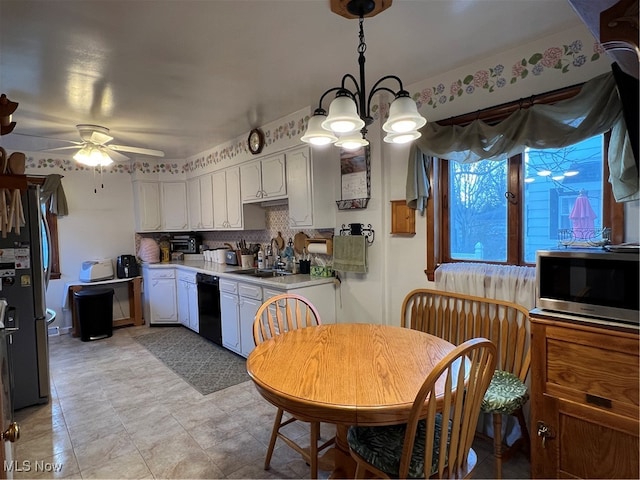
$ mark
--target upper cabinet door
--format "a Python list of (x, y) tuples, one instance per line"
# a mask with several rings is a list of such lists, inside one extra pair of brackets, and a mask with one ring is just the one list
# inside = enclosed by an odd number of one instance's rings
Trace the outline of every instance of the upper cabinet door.
[(287, 190), (285, 160), (284, 154), (281, 154), (263, 159), (249, 162), (240, 166), (242, 202), (246, 203), (259, 202), (286, 198)]
[(212, 173), (199, 177), (200, 206), (201, 214), (201, 228), (205, 230), (209, 230), (213, 228), (213, 188)]
[(241, 165), (240, 169), (242, 202), (249, 202), (260, 201), (262, 197), (261, 161), (254, 161)]
[(162, 185), (162, 206), (163, 230), (170, 231), (183, 231), (188, 229), (186, 182), (164, 182)]
[(156, 182), (134, 181), (134, 198), (135, 208), (136, 230), (142, 232), (159, 231), (162, 226), (160, 206), (160, 185)]
[(228, 228), (235, 229), (243, 229), (243, 213), (242, 204), (240, 200), (241, 185), (240, 182), (240, 170), (237, 166), (236, 168), (231, 168), (226, 171), (227, 212)]
[(199, 178), (193, 178), (187, 181), (188, 211), (189, 225), (192, 230), (198, 230), (202, 228), (202, 213), (200, 189), (200, 182)]
[(325, 149), (318, 152), (312, 150), (307, 146), (302, 146), (286, 152), (286, 178), (288, 191), (289, 217), (289, 224), (291, 228), (334, 228), (336, 220), (336, 199), (335, 178), (339, 172), (339, 160), (338, 149)]
[(283, 154), (272, 157), (266, 158), (261, 161), (262, 175), (262, 199), (266, 201), (285, 197), (287, 194), (287, 190), (285, 158), (284, 154)]

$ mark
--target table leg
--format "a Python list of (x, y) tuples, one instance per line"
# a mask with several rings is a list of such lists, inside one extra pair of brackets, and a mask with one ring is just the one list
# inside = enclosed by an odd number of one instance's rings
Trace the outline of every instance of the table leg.
[(336, 427), (336, 436), (334, 452), (334, 469), (330, 477), (331, 478), (354, 478), (355, 474), (356, 466), (355, 462), (350, 455), (347, 440), (347, 433), (349, 426), (337, 424)]
[(142, 279), (139, 277), (134, 277), (129, 283), (129, 289), (130, 317), (133, 321), (133, 325), (143, 325), (144, 321), (142, 315), (141, 289), (141, 285)]

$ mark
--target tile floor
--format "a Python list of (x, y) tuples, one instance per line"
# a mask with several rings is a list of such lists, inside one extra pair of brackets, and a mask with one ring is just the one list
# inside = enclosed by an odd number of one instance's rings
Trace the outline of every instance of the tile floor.
[[(133, 337), (150, 332), (146, 326), (115, 329), (113, 337), (93, 342), (83, 342), (68, 335), (50, 338), (51, 399), (49, 404), (22, 409), (15, 413), (21, 428), (21, 438), (16, 444), (14, 478), (79, 478), (86, 479), (123, 478), (308, 478), (308, 467), (295, 452), (278, 441), (269, 472), (263, 469), (263, 460), (276, 409), (260, 397), (250, 381), (204, 396), (199, 393), (148, 352)], [(479, 461), (474, 478), (493, 478), (493, 464), (489, 442), (477, 440), (474, 445)], [(520, 454), (504, 466), (504, 478), (530, 478), (529, 460)], [(288, 427), (291, 434), (306, 437), (308, 429), (296, 422)], [(332, 426), (323, 424), (323, 437), (332, 435)], [(329, 472), (320, 472), (320, 476), (327, 479)]]

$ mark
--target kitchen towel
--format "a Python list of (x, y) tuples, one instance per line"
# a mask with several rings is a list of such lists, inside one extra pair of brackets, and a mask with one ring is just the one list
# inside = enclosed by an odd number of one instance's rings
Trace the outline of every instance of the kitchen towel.
[(333, 252), (333, 269), (337, 271), (348, 272), (363, 273), (367, 273), (366, 249), (367, 245), (365, 236), (361, 235), (339, 235), (334, 237)]

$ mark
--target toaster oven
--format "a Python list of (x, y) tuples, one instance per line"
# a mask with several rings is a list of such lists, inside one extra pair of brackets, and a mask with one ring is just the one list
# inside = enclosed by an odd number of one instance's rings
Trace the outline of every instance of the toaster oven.
[(179, 252), (187, 254), (195, 254), (199, 253), (199, 249), (201, 244), (200, 238), (195, 235), (176, 235), (171, 238), (170, 241), (171, 252)]

